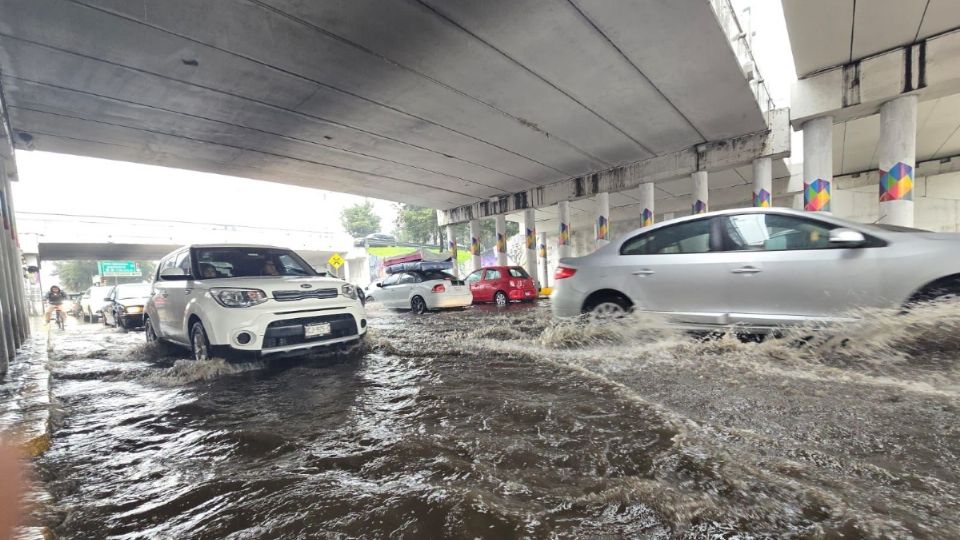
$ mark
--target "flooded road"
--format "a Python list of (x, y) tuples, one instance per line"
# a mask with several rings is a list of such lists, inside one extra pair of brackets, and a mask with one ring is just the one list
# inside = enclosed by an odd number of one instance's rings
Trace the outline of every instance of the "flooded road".
[(143, 335), (75, 324), (53, 338), (53, 391), (60, 408), (51, 450), (37, 462), (37, 478), (55, 499), (46, 524), (60, 538), (637, 538), (958, 538), (960, 523), (960, 305), (934, 306), (905, 315), (870, 313), (861, 321), (830, 329), (808, 328), (765, 343), (745, 343), (733, 338), (697, 339), (636, 318), (614, 325), (556, 324), (545, 305), (484, 308), (422, 316), (373, 309), (367, 350), (328, 358), (240, 365), (162, 357), (143, 345)]

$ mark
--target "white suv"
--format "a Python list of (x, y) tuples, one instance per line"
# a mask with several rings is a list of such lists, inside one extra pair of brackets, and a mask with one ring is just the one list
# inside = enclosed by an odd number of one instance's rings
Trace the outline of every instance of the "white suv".
[(365, 335), (367, 328), (365, 313), (354, 286), (318, 273), (293, 251), (276, 246), (228, 245), (196, 245), (184, 247), (164, 257), (159, 263), (150, 298), (146, 306), (145, 333), (148, 342), (167, 342), (190, 348), (196, 360), (213, 357), (274, 357), (307, 354), (313, 349), (356, 342)]

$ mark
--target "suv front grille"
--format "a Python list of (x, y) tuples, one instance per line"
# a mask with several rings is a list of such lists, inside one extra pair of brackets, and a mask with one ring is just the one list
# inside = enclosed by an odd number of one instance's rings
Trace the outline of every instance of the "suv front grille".
[[(263, 349), (288, 346), (306, 343), (313, 341), (321, 341), (358, 335), (358, 331), (355, 318), (350, 314), (337, 314), (312, 317), (307, 317), (274, 321), (268, 325), (264, 336)], [(330, 334), (314, 337), (308, 340), (304, 336), (304, 324), (327, 322), (332, 326)]]
[(307, 289), (301, 290), (289, 290), (275, 291), (271, 294), (276, 301), (294, 301), (308, 299), (324, 299), (338, 297), (338, 290), (335, 288), (325, 288), (312, 290)]

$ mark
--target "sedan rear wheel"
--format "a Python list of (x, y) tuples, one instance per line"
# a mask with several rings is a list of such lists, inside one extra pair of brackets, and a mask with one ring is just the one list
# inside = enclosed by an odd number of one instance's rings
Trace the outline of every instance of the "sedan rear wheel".
[(500, 307), (505, 307), (508, 303), (508, 298), (506, 294), (502, 291), (498, 291), (495, 295), (494, 300), (496, 305)]
[(592, 320), (606, 320), (622, 318), (630, 311), (631, 307), (629, 301), (619, 295), (609, 294), (594, 299), (588, 302), (584, 307), (584, 313), (587, 313)]
[(195, 360), (210, 360), (210, 345), (203, 326), (201, 322), (195, 322), (191, 329), (191, 341), (193, 356)]
[(417, 314), (422, 314), (426, 312), (427, 308), (426, 304), (423, 298), (419, 296), (414, 296), (411, 300), (411, 311)]

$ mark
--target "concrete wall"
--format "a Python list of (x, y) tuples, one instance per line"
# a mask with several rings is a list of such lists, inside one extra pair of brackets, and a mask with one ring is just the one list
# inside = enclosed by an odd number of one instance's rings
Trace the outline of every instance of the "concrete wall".
[[(960, 232), (960, 172), (943, 174), (916, 178), (914, 190), (915, 212), (915, 227), (940, 232)], [(834, 188), (832, 203), (833, 215), (861, 222), (871, 223), (879, 220), (878, 185), (873, 184), (865, 186), (843, 189)]]

